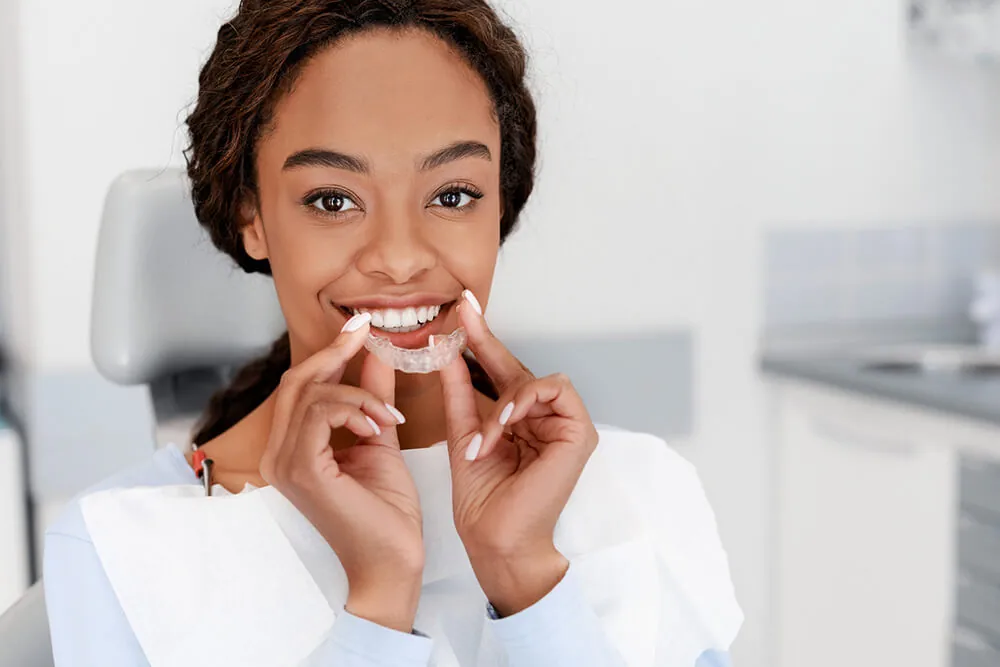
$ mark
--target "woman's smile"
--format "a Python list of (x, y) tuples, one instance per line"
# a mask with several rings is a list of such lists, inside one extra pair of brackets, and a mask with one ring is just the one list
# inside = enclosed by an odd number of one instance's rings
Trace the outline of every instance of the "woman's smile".
[(429, 335), (449, 335), (455, 327), (448, 329), (447, 321), (455, 303), (455, 299), (415, 295), (403, 298), (376, 298), (352, 301), (346, 304), (336, 303), (337, 309), (348, 319), (357, 314), (367, 312), (372, 314), (372, 334), (386, 338), (398, 347), (414, 349), (428, 345)]

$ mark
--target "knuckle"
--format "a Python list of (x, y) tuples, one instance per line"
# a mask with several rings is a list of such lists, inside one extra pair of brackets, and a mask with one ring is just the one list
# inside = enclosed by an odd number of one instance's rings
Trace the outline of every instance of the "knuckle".
[(328, 413), (329, 405), (326, 401), (314, 399), (305, 407), (305, 419), (311, 421), (321, 420), (325, 419)]
[(298, 374), (297, 369), (293, 368), (283, 372), (279, 381), (279, 390), (288, 390), (298, 382)]
[(306, 382), (301, 392), (299, 400), (308, 404), (313, 404), (321, 402), (331, 394), (329, 386), (325, 385), (321, 382), (312, 381)]

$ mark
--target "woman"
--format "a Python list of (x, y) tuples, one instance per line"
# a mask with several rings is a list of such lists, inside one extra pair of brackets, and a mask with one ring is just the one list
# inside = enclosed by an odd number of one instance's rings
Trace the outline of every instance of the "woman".
[[(197, 216), (217, 246), (247, 271), (271, 274), (288, 328), (267, 357), (242, 369), (229, 388), (213, 399), (193, 441), (214, 463), (212, 473), (221, 494), (239, 497), (275, 488), (310, 523), (346, 574), (346, 599), (328, 596), (337, 618), (303, 662), (318, 665), (487, 664), (492, 658), (510, 665), (720, 665), (739, 621), (712, 624), (712, 594), (734, 609), (724, 558), (710, 567), (698, 559), (716, 544), (714, 522), (691, 470), (655, 438), (595, 428), (571, 382), (561, 375), (535, 379), (491, 333), (484, 318), (498, 252), (532, 191), (536, 136), (535, 107), (526, 86), (524, 49), (484, 0), (243, 0), (237, 15), (219, 30), (217, 44), (201, 73), (197, 105), (189, 117), (188, 169)], [(46, 533), (44, 579), (57, 666), (171, 664), (144, 623), (164, 623), (153, 600), (159, 569), (147, 574), (150, 590), (133, 598), (116, 573), (85, 515), (86, 501), (103, 490), (198, 484), (193, 453), (167, 447), (146, 464), (87, 490)], [(692, 531), (662, 529), (662, 549), (644, 536), (599, 569), (584, 553), (572, 560), (556, 545), (575, 516), (585, 534), (611, 496), (609, 485), (589, 516), (566, 506), (587, 507), (581, 483), (617, 466), (646, 507), (659, 502), (664, 526), (682, 526), (670, 516), (703, 516)], [(473, 354), (427, 375), (398, 373), (362, 349), (369, 332), (413, 349), (462, 326)], [(482, 605), (476, 613), (446, 601), (420, 616), (428, 600), (453, 600), (427, 582), (433, 545), (425, 542), (428, 525), (444, 515), (464, 565)], [(597, 586), (632, 572), (652, 572), (630, 594), (623, 583), (599, 606)], [(702, 588), (685, 583), (683, 555), (714, 582)], [(446, 460), (445, 477), (429, 480), (416, 457)], [(426, 507), (432, 492), (450, 485), (451, 505)], [(193, 635), (210, 651), (213, 637), (197, 633), (204, 617), (190, 619)], [(653, 590), (662, 593), (647, 605), (625, 603)], [(642, 570), (647, 554), (661, 570)], [(641, 647), (638, 626), (652, 628)], [(242, 591), (250, 601), (264, 592)]]

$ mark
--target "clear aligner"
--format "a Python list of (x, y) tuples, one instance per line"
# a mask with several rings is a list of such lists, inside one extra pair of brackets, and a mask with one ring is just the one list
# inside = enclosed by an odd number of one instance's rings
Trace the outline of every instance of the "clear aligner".
[(465, 347), (468, 338), (463, 328), (459, 328), (447, 336), (434, 336), (430, 338), (428, 346), (416, 349), (401, 348), (394, 345), (386, 338), (369, 333), (364, 347), (383, 362), (398, 370), (408, 373), (427, 373), (439, 371), (457, 358)]

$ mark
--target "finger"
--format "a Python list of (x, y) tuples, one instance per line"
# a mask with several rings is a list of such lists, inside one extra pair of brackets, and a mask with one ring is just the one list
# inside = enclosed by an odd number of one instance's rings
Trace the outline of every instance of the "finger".
[(374, 419), (380, 426), (392, 427), (400, 423), (396, 418), (397, 410), (370, 391), (360, 387), (355, 387), (348, 385), (323, 382), (309, 382), (300, 392), (299, 401), (293, 410), (287, 432), (291, 434), (300, 424), (305, 411), (312, 402), (341, 402), (353, 405), (359, 408)]
[[(373, 420), (379, 433), (395, 426), (397, 422), (388, 405), (370, 392), (362, 388), (323, 382), (310, 382), (300, 391), (299, 400), (292, 412), (281, 449), (275, 456), (284, 459), (298, 456), (297, 449), (300, 442), (300, 433), (307, 413), (311, 405), (318, 403), (343, 403), (358, 408)], [(364, 437), (371, 435), (366, 433)]]
[(312, 403), (307, 411), (298, 439), (299, 445), (305, 455), (321, 453), (330, 447), (329, 442), (331, 433), (334, 429), (345, 428), (361, 438), (369, 439), (377, 436), (380, 432), (384, 432), (371, 417), (355, 406), (346, 403), (332, 402)]
[(562, 374), (556, 374), (533, 380), (512, 391), (508, 402), (498, 401), (493, 413), (483, 426), (483, 445), (478, 458), (484, 458), (492, 452), (501, 436), (505, 427), (510, 427), (528, 418), (560, 417), (587, 425), (591, 423), (590, 417), (582, 400), (567, 377)]
[(452, 460), (463, 459), (470, 443), (480, 432), (480, 420), (476, 404), (475, 391), (472, 385), (468, 367), (463, 357), (460, 355), (440, 371), (440, 379), (442, 388), (449, 450)]
[(533, 378), (530, 372), (493, 334), (487, 325), (478, 302), (470, 290), (463, 291), (464, 301), (457, 306), (460, 320), (467, 333), (469, 347), (501, 393), (511, 387)]
[[(367, 354), (363, 362), (360, 381), (361, 388), (379, 400), (383, 406), (391, 406), (395, 400), (395, 370), (381, 361), (373, 354)], [(396, 419), (394, 422), (373, 438), (367, 440), (374, 444), (385, 444), (399, 449), (399, 443), (396, 428)], [(391, 417), (391, 413), (386, 407), (386, 412), (390, 412)]]
[(497, 443), (504, 433), (505, 428), (510, 422), (513, 411), (517, 406), (516, 395), (519, 389), (525, 385), (509, 387), (504, 393), (500, 395), (489, 415), (483, 420), (481, 428), (483, 438), (483, 442), (476, 460), (483, 458), (493, 451)]
[(381, 431), (376, 422), (355, 405), (339, 402), (317, 401), (309, 404), (305, 409), (300, 426), (295, 433), (291, 434), (274, 461), (275, 470), (287, 480), (293, 468), (303, 468), (316, 457), (330, 451), (330, 460), (334, 461), (330, 447), (330, 437), (333, 430), (340, 428), (345, 428), (361, 438), (371, 438)]
[(362, 348), (370, 328), (371, 313), (362, 313), (351, 318), (332, 344), (316, 353), (284, 373), (279, 384), (272, 420), (271, 435), (265, 455), (275, 457), (275, 450), (285, 439), (285, 435), (292, 413), (299, 400), (299, 394), (306, 384), (313, 381), (338, 383), (342, 377), (345, 366)]

